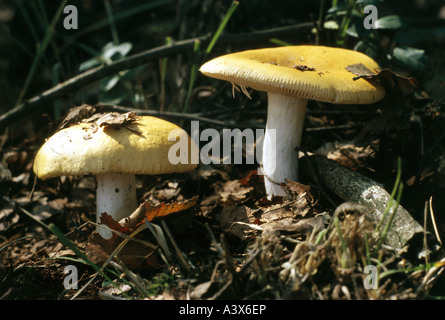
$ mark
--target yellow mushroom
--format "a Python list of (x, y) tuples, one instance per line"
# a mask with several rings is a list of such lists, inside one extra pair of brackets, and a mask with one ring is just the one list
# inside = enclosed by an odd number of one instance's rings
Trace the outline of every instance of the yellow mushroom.
[(244, 92), (247, 87), (268, 93), (268, 112), (266, 128), (263, 146), (263, 172), (265, 176), (265, 187), (269, 198), (274, 195), (285, 195), (279, 184), (287, 179), (298, 180), (298, 153), (295, 149), (300, 146), (305, 113), (308, 100), (313, 100), (332, 103), (351, 104), (370, 104), (381, 100), (385, 95), (385, 89), (376, 81), (369, 81), (364, 79), (352, 80), (356, 76), (345, 69), (348, 65), (362, 64), (371, 71), (378, 71), (380, 68), (376, 62), (364, 54), (358, 52), (345, 49), (320, 46), (288, 46), (284, 47), (251, 50), (224, 55), (216, 58), (201, 66), (200, 71), (207, 76), (228, 81), (237, 86), (241, 87)]
[[(185, 135), (182, 139), (188, 139), (190, 146), (194, 145), (187, 133), (174, 124), (164, 120), (149, 116), (140, 116), (134, 121), (122, 127), (104, 126), (99, 126), (95, 123), (81, 123), (58, 131), (44, 143), (37, 153), (34, 162), (33, 171), (39, 179), (47, 179), (59, 176), (92, 174), (96, 176), (97, 184), (96, 194), (97, 212), (97, 222), (99, 223), (100, 214), (106, 212), (117, 221), (130, 215), (137, 207), (135, 174), (162, 174), (188, 171), (196, 168), (196, 164), (184, 163), (172, 164), (168, 158), (169, 148), (176, 143), (168, 140), (172, 132)], [(104, 228), (98, 227), (97, 231), (106, 239), (109, 235)]]

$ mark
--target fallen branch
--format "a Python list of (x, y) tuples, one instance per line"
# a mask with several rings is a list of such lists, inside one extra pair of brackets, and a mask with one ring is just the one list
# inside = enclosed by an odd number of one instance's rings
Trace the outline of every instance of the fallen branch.
[[(334, 193), (345, 201), (357, 203), (364, 206), (368, 209), (368, 217), (376, 226), (380, 224), (385, 225), (390, 217), (388, 217), (382, 221), (384, 211), (391, 203), (391, 195), (377, 182), (356, 172), (352, 171), (332, 160), (319, 156), (305, 156), (300, 160), (302, 170), (310, 172), (312, 175), (316, 175), (322, 187), (327, 189)], [(394, 216), (385, 240), (385, 244), (395, 248), (400, 249), (410, 244), (414, 241), (422, 241), (426, 231), (399, 203), (396, 209)], [(432, 242), (429, 242), (430, 250), (437, 251), (437, 241), (428, 233)]]
[[(212, 37), (211, 34), (197, 38), (185, 40), (147, 50), (119, 60), (107, 65), (90, 69), (50, 89), (43, 92), (39, 95), (31, 98), (8, 111), (0, 116), (0, 132), (10, 125), (33, 113), (41, 112), (50, 107), (52, 102), (93, 82), (115, 74), (121, 71), (131, 69), (143, 65), (160, 58), (193, 50), (196, 41), (203, 43), (208, 43)], [(278, 28), (255, 32), (232, 35), (222, 35), (219, 39), (217, 45), (222, 46), (230, 44), (243, 43), (248, 43), (254, 41), (264, 41), (274, 36), (286, 36), (291, 35), (295, 38), (310, 31), (312, 27), (312, 23), (304, 23), (291, 26)]]
[(162, 111), (131, 108), (117, 105), (95, 105), (95, 107), (101, 108), (102, 106), (105, 110), (109, 110), (121, 112), (130, 112), (132, 111), (139, 115), (146, 115), (158, 117), (162, 118), (166, 118), (183, 119), (192, 121), (193, 120), (203, 122), (214, 125), (224, 127), (241, 128), (236, 122), (223, 121), (201, 116), (200, 114), (163, 111)]

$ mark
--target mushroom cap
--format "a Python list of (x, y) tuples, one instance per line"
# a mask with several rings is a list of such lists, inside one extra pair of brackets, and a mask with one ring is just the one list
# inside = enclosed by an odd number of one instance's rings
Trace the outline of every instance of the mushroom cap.
[(365, 54), (355, 51), (345, 49), (320, 46), (311, 46), (290, 46), (242, 51), (217, 57), (201, 66), (200, 71), (207, 76), (231, 82), (242, 87), (250, 87), (257, 90), (331, 103), (352, 104), (369, 104), (381, 100), (385, 95), (385, 89), (375, 80), (366, 80), (362, 78), (353, 80), (356, 75), (346, 70), (349, 65), (362, 64), (371, 71), (381, 70), (379, 65)]
[[(65, 175), (101, 174), (116, 172), (134, 174), (157, 174), (179, 172), (183, 172), (194, 169), (197, 165), (188, 160), (186, 164), (172, 164), (168, 157), (170, 147), (176, 143), (175, 138), (179, 137), (188, 143), (188, 159), (190, 159), (191, 151), (196, 146), (184, 130), (172, 123), (161, 119), (149, 116), (139, 116), (135, 121), (120, 127), (106, 126), (99, 126), (94, 123), (80, 123), (57, 132), (45, 142), (36, 155), (33, 170), (37, 177), (44, 179)], [(169, 141), (169, 135), (173, 136), (173, 141)]]

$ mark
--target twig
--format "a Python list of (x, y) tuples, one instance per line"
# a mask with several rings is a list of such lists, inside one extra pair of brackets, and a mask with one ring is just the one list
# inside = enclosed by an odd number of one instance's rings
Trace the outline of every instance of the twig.
[(316, 187), (323, 196), (335, 207), (337, 206), (337, 203), (333, 200), (331, 198), (324, 189), (324, 187), (321, 183), (319, 178), (319, 174), (317, 170), (315, 170), (314, 165), (311, 163), (309, 155), (307, 151), (308, 150), (303, 149), (302, 151), (304, 154), (305, 159), (307, 159), (307, 163), (306, 164), (307, 168), (311, 173), (311, 177), (313, 177), (315, 184), (316, 182)]
[(52, 101), (62, 97), (67, 94), (103, 78), (117, 73), (121, 71), (133, 68), (137, 66), (142, 65), (165, 56), (181, 52), (189, 48), (194, 39), (175, 43), (175, 45), (158, 47), (117, 61), (105, 66), (100, 66), (86, 71), (38, 95), (19, 105), (0, 116), (0, 130), (19, 120), (26, 115), (42, 111), (50, 106)]
[(442, 241), (438, 230), (437, 225), (435, 218), (434, 211), (432, 205), (432, 195), (429, 200), (429, 210), (431, 217), (434, 230), (436, 237), (439, 243), (442, 245)]
[[(361, 204), (369, 208), (370, 210), (367, 216), (376, 226), (380, 222), (387, 207), (391, 202), (391, 196), (381, 185), (371, 179), (344, 167), (335, 161), (319, 156), (311, 156), (305, 161), (301, 161), (303, 171), (308, 169), (308, 160), (318, 173), (318, 178), (323, 186), (330, 190), (344, 200)], [(385, 243), (395, 248), (400, 249), (406, 245), (423, 238), (424, 228), (400, 205), (395, 209), (394, 218), (385, 240)], [(437, 247), (435, 239), (431, 239), (430, 248)], [(429, 238), (432, 235), (428, 234)]]
[(191, 120), (195, 120), (215, 125), (224, 127), (228, 127), (239, 128), (240, 126), (235, 123), (232, 123), (225, 121), (216, 120), (201, 116), (202, 115), (196, 114), (184, 113), (176, 112), (160, 111), (154, 110), (138, 109), (121, 106), (115, 105), (95, 105), (95, 107), (104, 107), (104, 109), (109, 109), (115, 111), (129, 112), (132, 111), (140, 115), (147, 115), (159, 117), (171, 118)]
[[(7, 112), (0, 116), (0, 131), (26, 116), (34, 113), (41, 112), (50, 107), (52, 102), (93, 82), (117, 73), (121, 71), (131, 69), (166, 56), (182, 53), (191, 50), (197, 40), (202, 43), (206, 43), (210, 41), (212, 35), (206, 35), (202, 37), (180, 41), (147, 50), (104, 66), (100, 66), (86, 71), (54, 87), (43, 92), (39, 95), (31, 98), (24, 102), (19, 104)], [(299, 35), (306, 34), (311, 30), (312, 24), (309, 22), (290, 26), (249, 33), (243, 33), (235, 35), (222, 35), (218, 41), (217, 46), (224, 46), (228, 44), (247, 43), (254, 41), (264, 41), (271, 37), (278, 35), (285, 36), (291, 34), (294, 38)]]
[(190, 274), (191, 269), (189, 264), (185, 259), (183, 254), (176, 242), (167, 225), (165, 221), (163, 220), (161, 220), (162, 227), (163, 227), (167, 234), (167, 235), (170, 239), (171, 243), (174, 248), (176, 252), (180, 262), (188, 274)]

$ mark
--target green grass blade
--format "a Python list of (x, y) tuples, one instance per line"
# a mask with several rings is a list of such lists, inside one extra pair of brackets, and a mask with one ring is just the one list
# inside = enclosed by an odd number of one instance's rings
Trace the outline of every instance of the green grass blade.
[(381, 228), (382, 224), (385, 220), (389, 211), (392, 206), (393, 202), (393, 200), (395, 197), (400, 184), (402, 171), (402, 166), (401, 159), (402, 158), (398, 157), (397, 170), (397, 174), (395, 183), (392, 191), (390, 196), (390, 200), (382, 215), (382, 217), (375, 229), (376, 231)]
[(214, 35), (206, 50), (206, 54), (209, 54), (218, 40), (223, 31), (227, 24), (237, 7), (238, 7), (239, 3), (238, 1), (233, 1), (222, 21)]
[(21, 103), (32, 80), (37, 70), (37, 68), (41, 59), (42, 58), (47, 47), (50, 42), (55, 30), (55, 25), (59, 20), (62, 12), (68, 0), (64, 0), (58, 9), (50, 25), (47, 27), (45, 35), (42, 41), (39, 46), (35, 57), (31, 66), (31, 67), (17, 101), (16, 106)]
[(270, 40), (269, 38), (269, 42), (270, 42), (277, 45), (282, 46), (291, 46), (292, 44), (288, 42), (275, 38), (271, 38)]
[[(390, 196), (390, 200), (382, 215), (382, 217), (375, 229), (376, 232), (381, 228), (384, 221), (387, 220), (386, 224), (381, 231), (377, 245), (373, 252), (377, 252), (381, 247), (384, 241), (391, 226), (394, 217), (401, 199), (403, 188), (403, 183), (401, 183), (402, 167), (402, 162), (400, 157), (398, 157), (397, 174), (395, 183), (392, 191)], [(393, 210), (388, 220), (387, 215), (393, 207)], [(396, 196), (395, 205), (394, 203), (394, 199)]]
[[(165, 105), (165, 84), (167, 69), (167, 65), (168, 59), (169, 58), (165, 57), (160, 59), (160, 81), (161, 91), (160, 96), (161, 100), (160, 107), (160, 111), (164, 111)], [(171, 37), (167, 37), (165, 41), (166, 45), (170, 45), (172, 43), (172, 39)]]
[(338, 217), (335, 217), (333, 222), (339, 238), (341, 244), (342, 254), (340, 258), (340, 265), (345, 268), (351, 267), (349, 265), (349, 251), (345, 240), (342, 234), (339, 222)]
[(403, 190), (403, 184), (400, 184), (399, 189), (398, 187), (398, 192), (395, 205), (393, 206), (393, 210), (380, 236), (378, 243), (377, 250), (380, 249), (381, 246), (386, 238), (387, 235), (390, 228), (396, 212), (400, 202)]
[(31, 2), (33, 5), (37, 18), (40, 19), (40, 22), (42, 26), (46, 26), (49, 24), (49, 20), (42, 0), (37, 0), (39, 1), (33, 1)]
[(188, 89), (184, 104), (183, 113), (185, 113), (188, 111), (191, 97), (193, 90), (195, 81), (196, 81), (198, 69), (197, 57), (199, 52), (200, 45), (200, 41), (199, 40), (195, 40), (194, 46), (194, 50), (193, 48), (195, 58), (190, 70), (190, 76)]
[[(194, 52), (195, 58), (194, 62), (191, 67), (190, 77), (189, 82), (187, 93), (184, 104), (183, 113), (187, 112), (189, 108), (190, 100), (194, 85), (197, 76), (198, 70), (198, 65), (197, 67), (198, 60), (197, 58), (200, 46), (200, 41), (196, 39), (194, 46)], [(231, 17), (238, 6), (239, 2), (234, 0), (231, 4), (217, 30), (213, 36), (210, 42), (205, 51), (205, 56), (209, 54), (212, 50), (226, 26)]]
[(34, 39), (35, 43), (37, 43), (39, 42), (39, 38), (37, 34), (35, 26), (26, 9), (23, 7), (22, 2), (23, 1), (16, 1), (17, 4), (20, 12), (27, 26), (30, 33)]
[(87, 264), (92, 267), (95, 271), (106, 277), (106, 275), (102, 272), (101, 268), (91, 261), (73, 242), (65, 236), (65, 234), (55, 225), (51, 223), (48, 227), (49, 229), (62, 243), (63, 244), (70, 249), (81, 259)]
[[(93, 262), (68, 238), (65, 235), (57, 226), (51, 223), (48, 228), (64, 245), (70, 249), (85, 263), (91, 267), (100, 275), (107, 281), (120, 291), (121, 291), (124, 296), (129, 297), (126, 293), (122, 291), (120, 287), (105, 273), (102, 271), (111, 258), (105, 262), (104, 266), (100, 267)], [(82, 291), (80, 291), (73, 297), (75, 297)], [(93, 277), (90, 281), (91, 281), (95, 278)]]
[[(136, 14), (140, 14), (142, 12), (150, 10), (161, 6), (167, 4), (174, 2), (174, 0), (152, 0), (148, 2), (119, 12), (116, 12), (113, 17), (115, 22), (132, 16)], [(109, 21), (105, 19), (99, 21), (80, 30), (76, 33), (76, 36), (79, 37), (97, 30), (104, 27), (108, 25)]]
[(106, 12), (106, 14), (108, 22), (110, 28), (113, 41), (114, 44), (117, 45), (119, 44), (119, 40), (118, 33), (116, 26), (114, 17), (111, 6), (109, 0), (104, 0), (104, 4)]
[(9, 30), (5, 28), (3, 24), (0, 24), (0, 30), (2, 34), (6, 36), (11, 40), (24, 52), (30, 57), (32, 58), (34, 55), (25, 45), (25, 44), (11, 34)]

